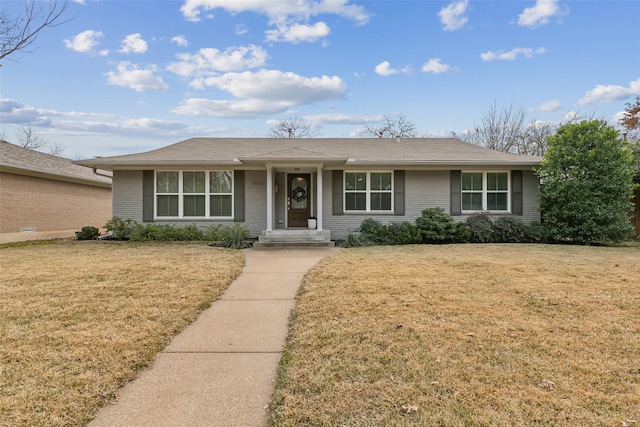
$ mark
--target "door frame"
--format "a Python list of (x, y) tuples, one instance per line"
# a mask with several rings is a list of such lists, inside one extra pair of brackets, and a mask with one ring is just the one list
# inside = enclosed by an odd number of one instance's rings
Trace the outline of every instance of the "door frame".
[(286, 172), (285, 176), (286, 182), (286, 195), (285, 199), (286, 217), (286, 222), (285, 229), (294, 228), (300, 228), (304, 226), (290, 226), (290, 194), (291, 190), (290, 185), (291, 178), (298, 176), (308, 177), (308, 181), (309, 187), (307, 195), (308, 205), (308, 214), (309, 216), (313, 215), (314, 200), (313, 179), (313, 173), (305, 171), (306, 172)]

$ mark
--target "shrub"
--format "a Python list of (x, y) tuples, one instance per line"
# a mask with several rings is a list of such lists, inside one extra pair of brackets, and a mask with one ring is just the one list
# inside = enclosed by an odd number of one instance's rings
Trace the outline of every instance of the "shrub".
[(132, 231), (130, 235), (130, 240), (135, 241), (172, 241), (179, 240), (178, 238), (179, 232), (176, 226), (165, 224), (148, 224), (144, 225), (137, 225)]
[(469, 216), (466, 221), (466, 227), (470, 232), (471, 242), (482, 243), (489, 243), (497, 241), (497, 234), (494, 229), (493, 222), (487, 213), (477, 213)]
[(82, 227), (81, 231), (76, 233), (77, 240), (96, 240), (100, 233), (99, 229), (95, 227), (91, 226), (86, 226)]
[(249, 246), (247, 242), (248, 236), (248, 228), (242, 224), (238, 223), (233, 224), (235, 225), (223, 227), (220, 231), (220, 237), (224, 244), (224, 246), (228, 248), (241, 249), (245, 248)]
[(374, 244), (371, 240), (369, 235), (359, 232), (353, 232), (355, 233), (350, 233), (346, 236), (345, 240), (340, 243), (340, 247), (347, 248), (357, 247), (364, 246), (370, 246)]
[(129, 239), (131, 232), (137, 225), (136, 221), (129, 219), (124, 220), (124, 219), (115, 216), (107, 222), (105, 226), (105, 230), (112, 233), (111, 237), (116, 240), (120, 240)]
[(386, 226), (387, 231), (386, 236), (386, 244), (395, 245), (416, 244), (421, 243), (422, 239), (421, 233), (417, 226), (412, 223), (404, 221), (406, 222), (392, 222)]
[(507, 243), (521, 243), (529, 241), (528, 228), (521, 220), (511, 217), (500, 217), (492, 224), (496, 235), (496, 241)]
[(555, 239), (552, 239), (551, 232), (547, 226), (538, 222), (534, 222), (526, 226), (526, 241), (532, 243), (553, 243)]
[(371, 218), (366, 218), (368, 219), (363, 220), (360, 226), (360, 232), (363, 233), (374, 236), (380, 233), (381, 229), (385, 227), (378, 221)]
[(206, 228), (205, 229), (203, 233), (203, 239), (207, 241), (216, 241), (220, 240), (220, 237), (222, 225), (218, 224), (216, 225), (212, 225)]
[(448, 243), (457, 241), (460, 238), (461, 230), (454, 218), (448, 214), (441, 208), (429, 208), (423, 210), (421, 216), (416, 219), (416, 225), (420, 232), (421, 236), (422, 242), (427, 243)]
[(199, 241), (204, 239), (204, 234), (195, 224), (191, 224), (186, 226), (179, 229), (179, 240), (188, 241)]

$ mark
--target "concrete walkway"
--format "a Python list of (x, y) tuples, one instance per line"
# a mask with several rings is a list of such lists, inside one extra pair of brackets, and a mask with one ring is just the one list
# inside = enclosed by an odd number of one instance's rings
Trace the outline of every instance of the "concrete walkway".
[(273, 391), (277, 367), (283, 353), (290, 314), (295, 304), (295, 297), (305, 273), (325, 256), (338, 250), (334, 248), (298, 248), (294, 249), (245, 249), (246, 264), (241, 274), (230, 286), (223, 296), (171, 342), (158, 356), (151, 367), (119, 392), (117, 401), (101, 410), (90, 426), (96, 427), (109, 426), (264, 426), (267, 422), (267, 409)]

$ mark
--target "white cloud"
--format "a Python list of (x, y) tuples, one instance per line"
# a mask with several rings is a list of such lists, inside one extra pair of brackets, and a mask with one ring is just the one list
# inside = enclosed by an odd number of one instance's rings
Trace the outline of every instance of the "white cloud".
[(373, 123), (382, 121), (386, 117), (383, 115), (365, 116), (355, 115), (351, 115), (340, 113), (327, 113), (329, 114), (309, 115), (302, 116), (303, 119), (314, 123), (331, 125), (336, 124), (347, 124), (349, 125), (354, 124)]
[(468, 7), (468, 0), (459, 0), (451, 3), (447, 6), (442, 8), (438, 13), (438, 15), (445, 31), (454, 31), (463, 27), (468, 21), (468, 17), (466, 14)]
[(122, 42), (121, 49), (118, 51), (126, 54), (133, 53), (141, 54), (146, 52), (148, 48), (147, 42), (141, 37), (140, 33), (135, 33), (127, 36)]
[(386, 77), (395, 74), (399, 73), (399, 71), (395, 69), (391, 68), (390, 63), (389, 61), (384, 61), (376, 66), (375, 68), (375, 72), (380, 75)]
[(305, 77), (293, 73), (274, 70), (261, 70), (257, 72), (230, 73), (200, 80), (200, 85), (215, 87), (232, 95), (239, 99), (231, 100), (213, 100), (201, 98), (190, 98), (172, 111), (179, 114), (242, 118), (257, 117), (284, 112), (289, 108), (296, 105), (303, 105), (326, 100), (342, 98), (346, 92), (346, 84), (337, 76)]
[(330, 33), (330, 28), (325, 22), (319, 22), (313, 25), (298, 24), (288, 25), (278, 25), (277, 29), (265, 31), (267, 41), (286, 42), (296, 43), (301, 42), (314, 42), (326, 36)]
[(560, 101), (556, 100), (551, 100), (538, 105), (536, 108), (537, 111), (541, 111), (546, 112), (556, 111), (562, 107), (562, 105)]
[(115, 72), (108, 72), (107, 75), (109, 84), (130, 88), (140, 92), (151, 90), (167, 91), (170, 88), (163, 82), (161, 78), (154, 75), (157, 70), (156, 66), (150, 66), (145, 69), (141, 69), (137, 66), (129, 62), (124, 61), (119, 63)]
[(285, 103), (276, 103), (259, 100), (215, 100), (200, 98), (191, 98), (186, 100), (171, 112), (183, 115), (202, 116), (224, 118), (252, 118), (281, 113), (288, 110), (289, 105)]
[(180, 61), (171, 64), (166, 68), (170, 71), (184, 77), (192, 77), (196, 76), (209, 75), (215, 72), (224, 72), (235, 71), (259, 67), (265, 65), (268, 56), (266, 52), (263, 48), (253, 45), (237, 47), (228, 48), (224, 52), (214, 48), (204, 48), (193, 54), (186, 53), (176, 55)]
[(7, 98), (0, 98), (0, 122), (6, 125), (10, 124), (39, 126), (48, 125), (51, 123), (51, 119), (41, 111), (31, 106), (21, 104), (20, 102)]
[(498, 52), (489, 51), (481, 54), (480, 56), (484, 61), (503, 60), (515, 60), (519, 54), (527, 58), (531, 58), (536, 55), (544, 54), (547, 50), (544, 48), (539, 48), (535, 49), (527, 48), (515, 48), (508, 52), (502, 51), (496, 51)]
[(335, 14), (353, 20), (360, 24), (368, 23), (369, 15), (362, 6), (349, 4), (349, 0), (245, 0), (241, 1), (235, 0), (185, 0), (180, 10), (188, 21), (199, 21), (201, 12), (210, 10), (223, 9), (230, 13), (235, 14), (243, 12), (251, 12), (260, 13), (278, 21), (291, 17), (295, 17), (302, 20), (321, 14)]
[(208, 86), (213, 86), (225, 91), (239, 98), (251, 98), (276, 102), (285, 102), (291, 105), (298, 105), (311, 103), (323, 100), (340, 98), (346, 93), (346, 85), (338, 76), (306, 77), (290, 72), (284, 72), (276, 70), (261, 70), (256, 72), (229, 73), (205, 79), (204, 84)]
[(424, 72), (438, 74), (446, 72), (451, 70), (451, 66), (446, 64), (442, 64), (440, 58), (431, 58), (424, 64), (421, 70)]
[(583, 98), (578, 101), (578, 104), (582, 106), (597, 102), (609, 102), (621, 100), (633, 95), (640, 95), (640, 77), (637, 80), (630, 82), (628, 87), (625, 87), (617, 85), (596, 85), (595, 88), (588, 91)]
[(181, 47), (186, 47), (188, 46), (188, 42), (185, 36), (183, 35), (179, 35), (171, 38), (171, 42)]
[(95, 47), (99, 44), (99, 39), (103, 37), (103, 33), (100, 31), (90, 30), (86, 30), (76, 35), (70, 39), (65, 39), (64, 43), (66, 47), (77, 52), (84, 53), (91, 53)]
[(390, 76), (391, 75), (400, 73), (407, 74), (411, 74), (412, 70), (411, 66), (406, 66), (400, 69), (396, 69), (391, 67), (389, 61), (384, 61), (377, 65), (374, 70), (376, 73), (384, 77)]
[(526, 8), (518, 18), (518, 25), (533, 28), (547, 24), (553, 16), (562, 16), (568, 14), (568, 8), (561, 9), (559, 3), (558, 5), (559, 0), (536, 0), (536, 4), (532, 7)]

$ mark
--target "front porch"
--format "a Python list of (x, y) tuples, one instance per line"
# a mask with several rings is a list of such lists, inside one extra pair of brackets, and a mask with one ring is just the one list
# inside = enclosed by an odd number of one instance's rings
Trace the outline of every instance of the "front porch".
[(331, 239), (331, 232), (328, 230), (306, 229), (282, 229), (280, 230), (265, 230), (258, 237), (258, 241), (253, 244), (254, 247), (329, 247), (336, 245)]

